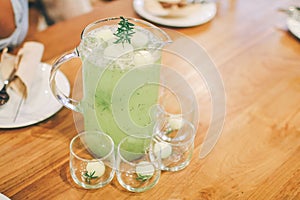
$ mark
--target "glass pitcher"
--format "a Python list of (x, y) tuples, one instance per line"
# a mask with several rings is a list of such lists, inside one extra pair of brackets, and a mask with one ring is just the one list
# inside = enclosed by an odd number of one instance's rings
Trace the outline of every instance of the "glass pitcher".
[[(111, 136), (116, 145), (126, 136), (129, 135), (146, 136), (153, 133), (152, 132), (154, 122), (149, 113), (152, 107), (157, 103), (159, 91), (161, 52), (162, 48), (171, 41), (169, 37), (165, 32), (153, 25), (142, 20), (131, 18), (116, 17), (97, 21), (88, 25), (82, 32), (80, 45), (71, 53), (64, 55), (54, 62), (50, 77), (50, 86), (54, 95), (60, 103), (71, 110), (82, 113), (84, 120), (84, 127), (85, 131), (94, 130), (99, 130), (104, 132)], [(57, 87), (55, 81), (55, 76), (57, 71), (61, 65), (71, 59), (80, 57), (82, 63), (83, 89), (83, 98), (79, 101), (66, 97)], [(122, 35), (122, 30), (128, 31)]]

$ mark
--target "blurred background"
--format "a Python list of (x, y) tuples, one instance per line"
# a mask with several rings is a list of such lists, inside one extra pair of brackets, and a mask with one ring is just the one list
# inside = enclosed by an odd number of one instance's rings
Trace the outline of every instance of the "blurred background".
[(112, 1), (110, 0), (28, 0), (29, 4), (29, 27), (28, 36), (38, 31), (41, 31), (54, 24), (58, 22), (66, 20), (86, 13), (92, 11), (93, 8), (100, 6), (99, 3), (101, 1)]

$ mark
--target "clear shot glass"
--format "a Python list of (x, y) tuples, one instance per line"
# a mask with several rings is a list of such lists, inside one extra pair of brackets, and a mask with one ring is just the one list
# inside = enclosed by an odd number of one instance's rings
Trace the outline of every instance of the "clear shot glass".
[(152, 146), (152, 138), (140, 138), (132, 136), (127, 136), (119, 143), (117, 153), (117, 166), (116, 171), (117, 179), (121, 186), (129, 191), (134, 192), (143, 192), (148, 190), (154, 187), (158, 183), (161, 173), (161, 160), (159, 154), (154, 154)]
[(176, 117), (171, 118), (165, 118), (158, 120), (155, 126), (154, 131), (153, 143), (154, 142), (153, 148), (155, 153), (159, 153), (161, 157), (161, 170), (166, 171), (171, 171), (173, 172), (181, 170), (188, 166), (191, 160), (193, 154), (194, 148), (194, 141), (196, 132), (194, 127), (192, 123), (186, 120)]
[(71, 141), (70, 146), (70, 171), (72, 178), (76, 184), (86, 189), (95, 189), (103, 187), (111, 182), (114, 176), (115, 172), (115, 163), (114, 144), (112, 139), (106, 134), (101, 132), (95, 131), (90, 131), (86, 132), (83, 132), (74, 137)]

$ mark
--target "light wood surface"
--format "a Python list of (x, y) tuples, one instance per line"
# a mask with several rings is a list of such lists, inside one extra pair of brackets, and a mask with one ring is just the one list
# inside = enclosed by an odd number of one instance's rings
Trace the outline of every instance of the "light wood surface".
[[(17, 129), (0, 129), (0, 192), (15, 200), (20, 199), (156, 199), (179, 200), (224, 199), (279, 199), (300, 199), (300, 41), (287, 31), (285, 15), (277, 11), (278, 8), (284, 8), (297, 3), (299, 7), (299, 1), (261, 0), (226, 0), (218, 2), (218, 14), (211, 22), (196, 27), (172, 29), (185, 34), (204, 47), (217, 66), (223, 79), (227, 99), (226, 104), (227, 111), (225, 125), (218, 143), (210, 154), (203, 159), (199, 158), (201, 140), (208, 127), (211, 115), (210, 96), (201, 82), (196, 90), (201, 111), (195, 151), (190, 165), (182, 171), (174, 173), (164, 172), (157, 186), (146, 192), (137, 194), (128, 192), (119, 185), (115, 178), (112, 183), (102, 189), (92, 190), (81, 189), (72, 181), (69, 171), (69, 141), (77, 134), (72, 112), (64, 108), (52, 117), (36, 125)], [(110, 2), (102, 2), (93, 12), (53, 26), (42, 32), (36, 34), (27, 39), (43, 42), (45, 46), (43, 61), (49, 63), (62, 54), (76, 47), (79, 43), (81, 30), (88, 24), (97, 19), (120, 15), (133, 17), (137, 17), (129, 0), (119, 0)], [(73, 86), (78, 67), (69, 63), (62, 69)], [(190, 81), (194, 80), (194, 75), (190, 73)]]

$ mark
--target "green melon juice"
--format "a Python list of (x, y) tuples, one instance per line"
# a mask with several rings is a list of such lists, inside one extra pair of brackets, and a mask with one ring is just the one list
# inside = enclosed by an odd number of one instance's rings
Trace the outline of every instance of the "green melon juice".
[(111, 136), (116, 145), (127, 135), (139, 135), (143, 136), (152, 134), (153, 124), (149, 113), (152, 106), (156, 104), (158, 99), (159, 70), (160, 71), (159, 65), (161, 57), (158, 47), (162, 47), (162, 42), (149, 31), (135, 26), (135, 32), (130, 44), (114, 44), (115, 38), (113, 33), (117, 27), (111, 26), (106, 26), (99, 29), (92, 30), (85, 38), (83, 42), (94, 45), (93, 51), (83, 59), (83, 84), (84, 98), (82, 102), (84, 119), (84, 124), (85, 130), (100, 130)]

